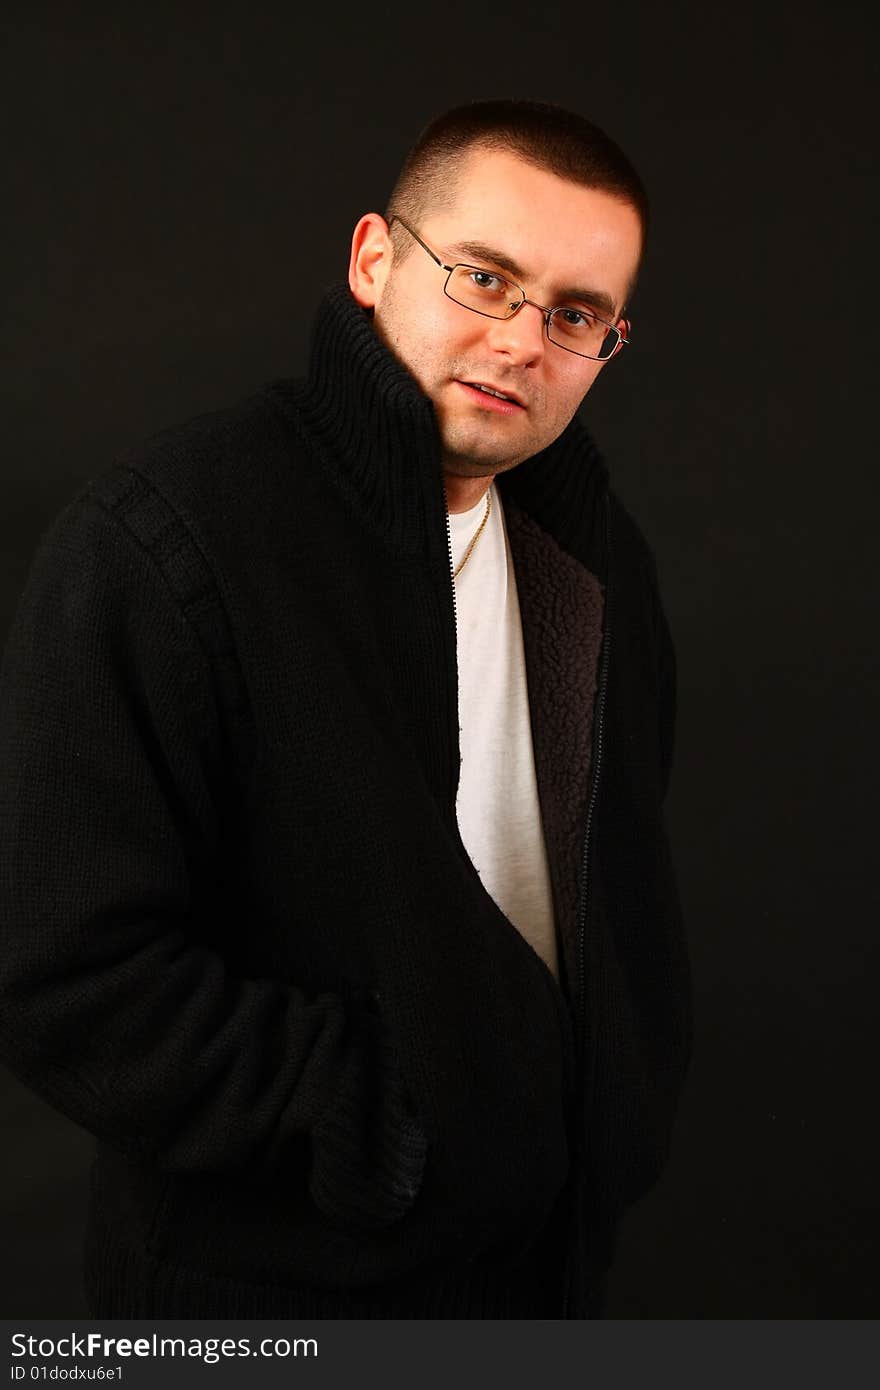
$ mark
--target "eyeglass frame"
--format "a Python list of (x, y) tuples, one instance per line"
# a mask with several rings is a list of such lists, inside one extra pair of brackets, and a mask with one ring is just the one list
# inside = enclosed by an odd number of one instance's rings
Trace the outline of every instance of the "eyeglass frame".
[(491, 273), (485, 267), (461, 262), (451, 265), (446, 264), (398, 214), (393, 214), (387, 223), (389, 230), (395, 221), (399, 222), (435, 262), (438, 267), (448, 272), (443, 293), (454, 303), (474, 313), (501, 322), (513, 318), (526, 303), (536, 308), (544, 315), (544, 325), (548, 341), (554, 346), (590, 361), (609, 362), (630, 340), (620, 330), (590, 310), (584, 310), (595, 320), (617, 336), (618, 342), (606, 358), (597, 358), (565, 346), (550, 337), (550, 326), (553, 315), (572, 306), (562, 305), (549, 308), (527, 298), (524, 289), (507, 275), (498, 276), (513, 287), (521, 294), (521, 300), (512, 311), (502, 316), (490, 314), (463, 303), (447, 292), (452, 272), (460, 268)]

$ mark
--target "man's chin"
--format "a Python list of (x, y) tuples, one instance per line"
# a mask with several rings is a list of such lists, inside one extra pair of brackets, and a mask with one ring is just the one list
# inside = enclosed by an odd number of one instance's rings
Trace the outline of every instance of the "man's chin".
[(522, 462), (529, 455), (520, 455), (513, 458), (465, 458), (445, 452), (443, 464), (444, 471), (454, 476), (465, 478), (474, 478), (491, 477), (510, 470)]
[(513, 452), (507, 452), (500, 448), (487, 449), (484, 441), (457, 438), (452, 440), (443, 439), (444, 469), (453, 475), (468, 478), (488, 477), (511, 469), (531, 455), (520, 450)]
[(441, 415), (439, 422), (444, 458), (444, 467), (452, 474), (465, 478), (486, 477), (510, 470), (544, 448), (548, 441), (534, 438), (534, 431), (523, 427), (526, 422), (502, 418), (500, 430), (490, 416), (480, 428), (475, 428), (472, 420), (464, 422), (454, 417), (443, 419)]

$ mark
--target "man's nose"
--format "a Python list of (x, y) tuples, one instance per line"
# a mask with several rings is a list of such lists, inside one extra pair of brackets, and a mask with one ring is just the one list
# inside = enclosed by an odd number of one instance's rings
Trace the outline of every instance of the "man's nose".
[(540, 360), (544, 353), (546, 344), (545, 315), (539, 307), (525, 300), (518, 310), (507, 319), (490, 320), (489, 343), (493, 350), (506, 355), (515, 365), (525, 365)]

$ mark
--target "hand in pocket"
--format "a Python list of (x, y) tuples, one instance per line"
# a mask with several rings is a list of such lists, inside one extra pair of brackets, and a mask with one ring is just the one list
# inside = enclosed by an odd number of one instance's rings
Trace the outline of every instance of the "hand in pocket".
[(380, 1016), (365, 1012), (358, 1046), (352, 1048), (350, 1060), (333, 1101), (312, 1130), (312, 1163), (308, 1187), (313, 1201), (334, 1226), (365, 1232), (380, 1229), (400, 1219), (414, 1203), (422, 1181), (427, 1153), (427, 1139), (413, 1109), (386, 1026)]

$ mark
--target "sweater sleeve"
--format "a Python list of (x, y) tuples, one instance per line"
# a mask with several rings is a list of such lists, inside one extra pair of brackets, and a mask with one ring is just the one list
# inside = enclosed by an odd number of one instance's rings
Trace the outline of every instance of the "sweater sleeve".
[(657, 590), (655, 589), (658, 653), (658, 677), (661, 765), (661, 794), (664, 801), (668, 792), (671, 775), (675, 743), (677, 691), (677, 673), (676, 656), (668, 622)]
[(311, 1137), (311, 1196), (331, 1219), (360, 1228), (378, 1227), (402, 1215), (418, 1191), (426, 1149), (379, 1013), (329, 992), (312, 997), (285, 980), (239, 977), (209, 941), (191, 869), (219, 852), (207, 748), (218, 724), (205, 654), (158, 567), (116, 517), (85, 493), (60, 516), (38, 551), (9, 636), (0, 673), (0, 895), (4, 906), (0, 956), (0, 1053), (20, 1079), (103, 1141), (170, 1172), (280, 1170), (297, 1136)]
[[(675, 744), (677, 709), (677, 659), (669, 624), (664, 610), (655, 566), (652, 575), (654, 611), (656, 628), (657, 676), (660, 762), (660, 801), (665, 803), (670, 785)], [(669, 930), (678, 982), (677, 996), (679, 1007), (680, 1045), (680, 1069), (674, 1085), (680, 1090), (690, 1066), (693, 1049), (693, 989), (689, 954), (681, 907), (677, 877), (666, 827), (664, 809), (661, 844), (673, 906)]]

